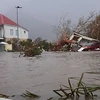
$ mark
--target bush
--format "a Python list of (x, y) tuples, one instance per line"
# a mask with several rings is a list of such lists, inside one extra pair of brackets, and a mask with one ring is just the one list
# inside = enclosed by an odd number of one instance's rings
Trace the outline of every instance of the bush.
[(39, 55), (43, 52), (42, 51), (40, 48), (36, 47), (32, 47), (25, 50), (25, 55), (23, 56), (32, 57), (38, 55)]

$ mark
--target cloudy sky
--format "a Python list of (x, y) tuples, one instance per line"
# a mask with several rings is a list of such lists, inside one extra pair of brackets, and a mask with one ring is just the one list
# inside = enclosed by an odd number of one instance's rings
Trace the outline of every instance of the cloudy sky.
[(72, 19), (73, 23), (76, 23), (79, 17), (80, 18), (82, 16), (88, 16), (91, 11), (99, 12), (100, 10), (100, 0), (0, 0), (0, 13), (1, 13), (12, 19), (12, 20), (16, 21), (16, 11), (15, 6), (19, 5), (20, 7), (21, 5), (22, 9), (19, 9), (19, 23), (25, 27), (29, 29), (30, 33), (29, 37), (34, 38), (41, 36), (41, 37), (53, 40), (55, 36), (55, 33), (53, 33), (53, 29), (52, 26), (55, 25), (53, 26), (57, 25), (61, 17), (65, 16), (67, 13), (68, 18)]

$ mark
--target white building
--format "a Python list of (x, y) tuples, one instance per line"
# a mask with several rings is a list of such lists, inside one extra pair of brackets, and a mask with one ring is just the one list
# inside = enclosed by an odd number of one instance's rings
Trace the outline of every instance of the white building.
[[(5, 16), (1, 14), (0, 15), (0, 40), (3, 39), (5, 41), (7, 41), (13, 38), (17, 38), (21, 40), (25, 40), (28, 39), (28, 30), (19, 25), (10, 19)], [(18, 30), (17, 32), (17, 28), (18, 26)]]

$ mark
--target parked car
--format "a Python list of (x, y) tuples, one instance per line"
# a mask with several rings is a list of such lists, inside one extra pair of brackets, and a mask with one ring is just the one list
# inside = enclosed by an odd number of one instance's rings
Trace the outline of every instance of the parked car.
[(93, 43), (88, 43), (88, 44), (80, 48), (78, 51), (100, 51), (100, 42), (91, 42)]

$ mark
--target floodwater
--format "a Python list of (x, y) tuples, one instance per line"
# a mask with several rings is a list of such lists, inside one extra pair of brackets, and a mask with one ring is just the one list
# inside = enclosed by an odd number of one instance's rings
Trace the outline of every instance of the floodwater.
[[(22, 100), (22, 98), (18, 97), (16, 96), (18, 96), (25, 92), (25, 90), (27, 90), (33, 93), (41, 96), (41, 98), (37, 100), (46, 100), (50, 98), (51, 97), (55, 97), (59, 96), (52, 91), (60, 88), (60, 85), (65, 85), (69, 84), (67, 82), (68, 77), (80, 77), (83, 72), (92, 71), (100, 72), (100, 51), (96, 51), (98, 52), (65, 52), (67, 53), (59, 52), (55, 52), (57, 53), (52, 52), (48, 52), (44, 53), (40, 56), (34, 57), (19, 57), (19, 53), (14, 53), (0, 52), (0, 93), (2, 93), (10, 96), (12, 95), (16, 95), (14, 99), (13, 97), (13, 100)], [(92, 82), (95, 82), (92, 84), (99, 84), (100, 86), (100, 79), (99, 75), (91, 77), (99, 78), (95, 80), (96, 81), (90, 80), (90, 84)], [(86, 77), (88, 80), (88, 82), (91, 76), (90, 74), (90, 76)], [(25, 100), (24, 98), (23, 100)]]

